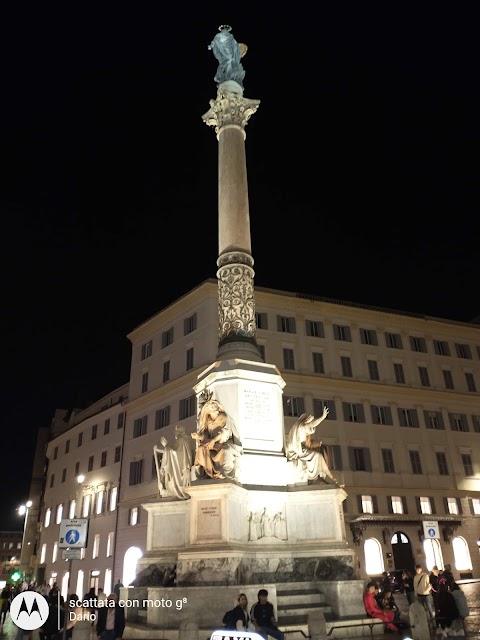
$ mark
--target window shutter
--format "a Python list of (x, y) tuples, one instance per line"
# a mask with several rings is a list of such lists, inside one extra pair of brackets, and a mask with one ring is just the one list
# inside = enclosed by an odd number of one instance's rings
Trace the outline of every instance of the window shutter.
[(372, 345), (377, 346), (378, 346), (378, 342), (377, 333), (375, 330), (372, 330), (370, 336), (371, 334), (372, 344)]
[(404, 514), (408, 514), (408, 507), (407, 500), (405, 496), (401, 496), (402, 505)]
[(345, 326), (345, 336), (347, 341), (351, 342), (351, 330), (349, 326)]
[(386, 423), (387, 425), (392, 426), (393, 424), (392, 412), (390, 407), (386, 406), (384, 408)]
[(420, 498), (421, 497), (415, 496), (415, 501), (418, 515), (422, 513), (421, 509)]
[(388, 512), (389, 514), (393, 514), (392, 496), (387, 496), (387, 506)]
[(357, 404), (358, 415), (359, 417), (359, 422), (365, 423), (365, 416), (363, 404)]
[(338, 325), (334, 324), (333, 327), (334, 338), (337, 340), (339, 339), (339, 334)]
[(127, 518), (127, 525), (130, 525), (131, 521), (131, 510), (132, 512), (131, 508), (128, 509)]
[(449, 514), (448, 502), (448, 498), (444, 497), (443, 496), (444, 510), (446, 514)]
[(463, 514), (463, 509), (462, 507), (461, 498), (457, 498), (456, 501), (457, 499), (458, 510), (459, 514)]
[(364, 448), (365, 462), (365, 467), (367, 472), (371, 472), (372, 471), (372, 467), (370, 451), (368, 448)]
[(348, 447), (348, 451), (349, 465), (351, 470), (354, 471), (356, 470), (355, 462), (354, 449), (354, 448), (350, 446)]
[(361, 495), (357, 495), (357, 503), (358, 511), (360, 514), (363, 513), (362, 502), (362, 497)]
[(299, 397), (298, 400), (299, 413), (300, 415), (304, 413), (305, 411), (305, 406), (304, 399), (303, 397)]
[(406, 425), (405, 415), (404, 415), (403, 411), (399, 408), (397, 408), (398, 415), (400, 426), (405, 427)]
[(342, 454), (340, 445), (334, 445), (333, 448), (334, 455), (335, 461), (335, 469), (338, 470), (343, 470)]
[(129, 473), (129, 485), (131, 486), (135, 484), (135, 462), (131, 462), (130, 464)]
[(378, 503), (377, 496), (372, 496), (373, 509), (373, 513), (378, 513)]
[(411, 412), (412, 419), (412, 423), (414, 427), (418, 428), (419, 426), (418, 414), (416, 409), (412, 409)]
[(281, 316), (277, 316), (277, 331), (281, 332), (282, 330), (282, 320)]
[(329, 413), (328, 418), (332, 420), (336, 420), (337, 419), (336, 410), (336, 404), (334, 400), (329, 400), (325, 403), (329, 410)]
[(469, 498), (469, 504), (471, 515), (476, 515), (475, 512), (473, 504), (473, 499), (471, 498)]
[(288, 400), (287, 396), (283, 396), (283, 409), (284, 415), (288, 415)]
[(137, 508), (137, 523), (138, 525), (141, 521), (141, 515), (142, 509), (139, 505)]
[(431, 508), (432, 514), (436, 514), (437, 513), (436, 511), (435, 502), (433, 497), (430, 497)]

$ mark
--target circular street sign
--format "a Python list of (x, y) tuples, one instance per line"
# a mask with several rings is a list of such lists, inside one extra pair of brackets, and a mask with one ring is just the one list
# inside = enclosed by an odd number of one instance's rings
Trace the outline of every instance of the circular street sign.
[(70, 529), (72, 530), (69, 530), (66, 536), (66, 542), (72, 545), (77, 543), (80, 537), (80, 535), (79, 531), (75, 529)]

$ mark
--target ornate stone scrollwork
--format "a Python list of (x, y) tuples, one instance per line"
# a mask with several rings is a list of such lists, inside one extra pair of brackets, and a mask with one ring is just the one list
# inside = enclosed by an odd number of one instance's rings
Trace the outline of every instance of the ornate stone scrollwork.
[(367, 528), (357, 523), (352, 523), (350, 526), (353, 538), (354, 543), (358, 546), (362, 540), (363, 538), (363, 531)]
[(254, 271), (250, 265), (253, 261), (248, 254), (240, 254), (250, 259), (239, 260), (240, 255), (235, 255), (236, 260), (231, 262), (226, 256), (234, 254), (226, 254), (218, 259), (219, 268), (217, 274), (219, 289), (219, 341), (233, 337), (254, 338), (256, 333), (254, 289), (253, 283)]
[(217, 99), (209, 101), (210, 109), (201, 117), (207, 125), (215, 127), (216, 134), (218, 134), (222, 127), (229, 125), (235, 125), (239, 127), (243, 130), (248, 122), (249, 118), (256, 112), (260, 104), (259, 100), (245, 98), (242, 94), (227, 91), (223, 86), (218, 87)]

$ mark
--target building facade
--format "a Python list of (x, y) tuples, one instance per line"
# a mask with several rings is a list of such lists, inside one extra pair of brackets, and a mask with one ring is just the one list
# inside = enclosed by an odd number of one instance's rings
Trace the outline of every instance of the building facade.
[[(278, 367), (286, 384), (283, 397), (285, 433), (304, 411), (319, 416), (326, 405), (330, 411), (315, 437), (322, 442), (330, 467), (349, 495), (343, 504), (349, 542), (357, 550), (359, 571), (362, 578), (419, 564), (430, 566), (451, 563), (458, 577), (480, 577), (480, 326), (300, 294), (257, 288), (256, 295), (257, 341), (265, 361)], [(52, 439), (47, 448), (48, 463), (37, 545), (37, 578), (59, 583), (66, 594), (68, 566), (57, 546), (60, 519), (81, 515), (89, 518), (89, 537), (83, 560), (73, 561), (69, 590), (77, 592), (100, 586), (108, 592), (119, 578), (126, 586), (134, 580), (136, 561), (146, 550), (147, 514), (141, 505), (159, 498), (153, 448), (163, 435), (173, 444), (175, 424), (182, 424), (189, 433), (195, 431), (197, 408), (193, 390), (198, 375), (215, 361), (218, 347), (218, 283), (209, 279), (129, 333), (132, 347), (130, 382), (85, 410), (72, 416), (67, 429)]]

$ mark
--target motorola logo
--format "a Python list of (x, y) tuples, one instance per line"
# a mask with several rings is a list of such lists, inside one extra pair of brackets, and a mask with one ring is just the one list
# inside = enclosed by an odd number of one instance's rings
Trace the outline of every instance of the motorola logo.
[(26, 631), (29, 631), (37, 629), (44, 625), (49, 615), (49, 608), (47, 600), (40, 594), (33, 591), (24, 591), (17, 595), (11, 602), (10, 611), (11, 617), (16, 626)]

